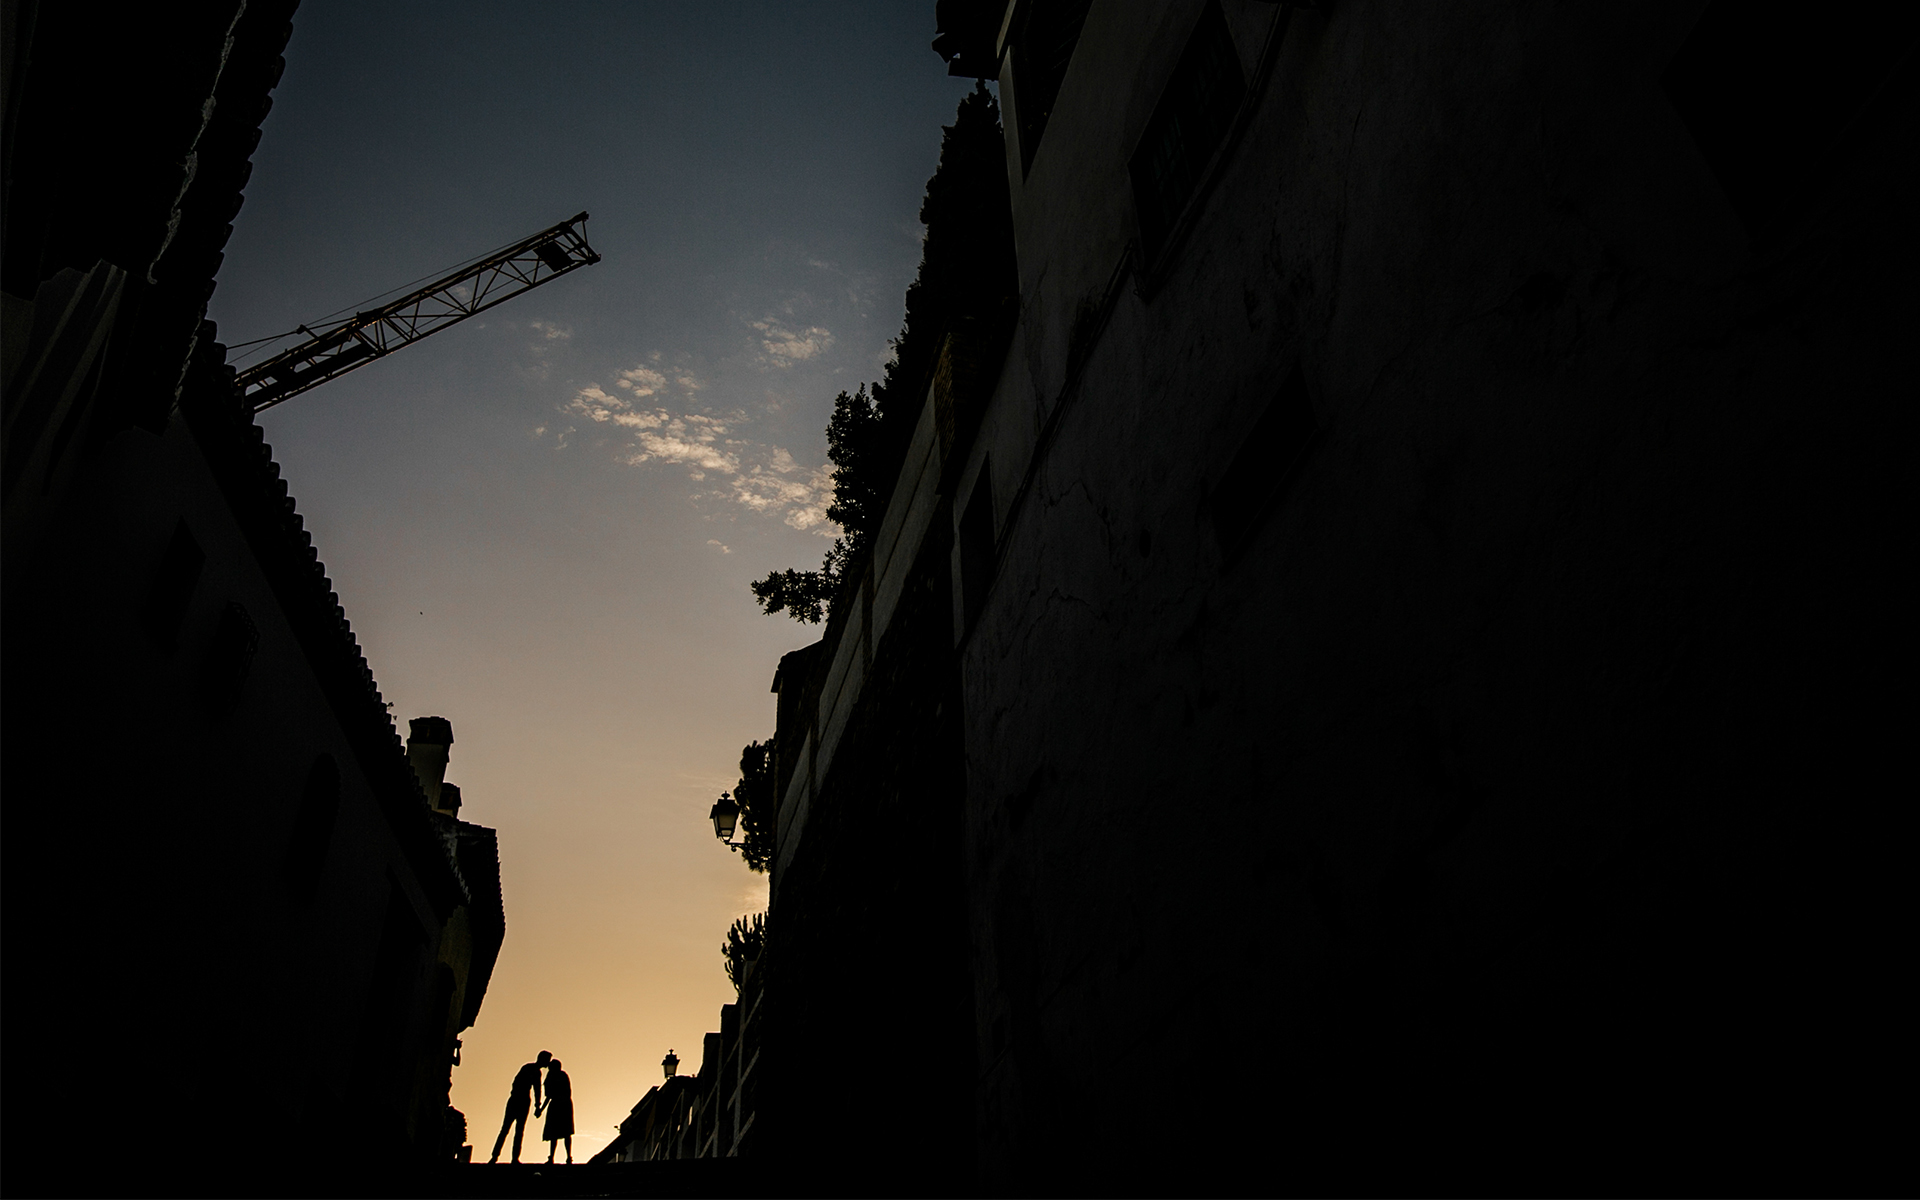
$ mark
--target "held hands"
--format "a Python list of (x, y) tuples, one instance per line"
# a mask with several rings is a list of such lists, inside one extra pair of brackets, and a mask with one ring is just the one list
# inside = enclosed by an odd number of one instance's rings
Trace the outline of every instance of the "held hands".
[(544, 1109), (551, 1101), (543, 1101), (536, 1105), (534, 1111), (534, 1117), (540, 1117), (543, 1113)]

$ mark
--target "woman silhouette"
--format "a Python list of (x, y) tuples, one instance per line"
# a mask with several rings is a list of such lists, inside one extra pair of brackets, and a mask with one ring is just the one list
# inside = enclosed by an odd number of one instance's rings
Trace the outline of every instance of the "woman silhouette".
[(570, 1079), (562, 1069), (560, 1060), (550, 1060), (546, 1081), (545, 1120), (542, 1137), (549, 1142), (548, 1163), (553, 1163), (558, 1141), (564, 1140), (566, 1148), (566, 1163), (572, 1164), (571, 1138), (574, 1131), (574, 1119)]

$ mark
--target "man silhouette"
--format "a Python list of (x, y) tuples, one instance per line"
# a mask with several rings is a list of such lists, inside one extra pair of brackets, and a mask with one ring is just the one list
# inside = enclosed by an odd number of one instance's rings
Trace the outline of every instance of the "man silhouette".
[(541, 1050), (535, 1062), (523, 1065), (514, 1077), (503, 1123), (489, 1159), (489, 1165), (497, 1162), (510, 1126), (514, 1129), (512, 1162), (517, 1164), (520, 1158), (526, 1122), (532, 1105), (538, 1102), (541, 1091), (541, 1071), (551, 1060), (550, 1052)]

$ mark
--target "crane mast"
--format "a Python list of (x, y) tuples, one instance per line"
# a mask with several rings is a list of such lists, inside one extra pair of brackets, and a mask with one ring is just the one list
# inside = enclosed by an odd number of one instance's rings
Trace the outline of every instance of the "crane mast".
[(241, 396), (256, 414), (329, 380), (495, 306), (559, 276), (602, 260), (586, 241), (584, 226), (589, 214), (583, 212), (398, 299), (317, 331), (300, 326), (309, 339), (238, 373), (235, 382)]

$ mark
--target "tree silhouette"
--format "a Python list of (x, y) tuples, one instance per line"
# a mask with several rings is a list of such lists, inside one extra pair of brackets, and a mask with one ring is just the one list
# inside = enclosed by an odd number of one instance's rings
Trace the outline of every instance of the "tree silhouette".
[(886, 501), (877, 463), (882, 454), (879, 413), (864, 384), (855, 393), (839, 392), (827, 431), (829, 461), (834, 462), (834, 496), (826, 515), (842, 527), (844, 534), (834, 542), (819, 571), (777, 570), (749, 585), (767, 614), (785, 611), (804, 624), (823, 621), (846, 574), (848, 563), (866, 552)]
[(918, 421), (941, 339), (958, 318), (1006, 313), (1017, 290), (1004, 143), (996, 100), (981, 84), (961, 102), (953, 126), (944, 127), (939, 167), (928, 183), (919, 216), (926, 229), (920, 270), (906, 294), (904, 323), (879, 381), (837, 396), (827, 431), (830, 460), (834, 463), (834, 499), (827, 514), (844, 529), (818, 571), (776, 570), (749, 585), (766, 614), (784, 612), (807, 624), (829, 619), (841, 586), (868, 553)]

